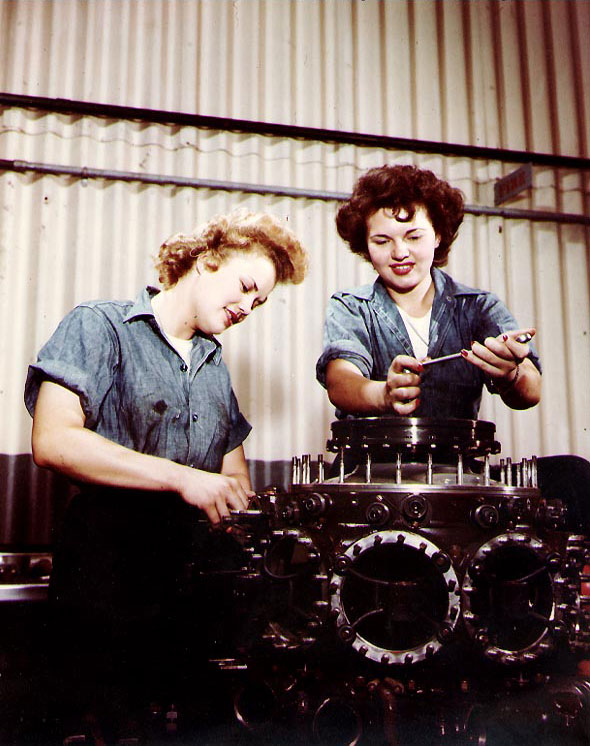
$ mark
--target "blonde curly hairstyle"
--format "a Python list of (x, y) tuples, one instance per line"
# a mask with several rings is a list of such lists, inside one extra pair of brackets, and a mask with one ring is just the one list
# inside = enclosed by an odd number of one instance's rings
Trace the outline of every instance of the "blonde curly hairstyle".
[(155, 264), (163, 288), (170, 288), (193, 267), (199, 256), (203, 256), (209, 269), (216, 270), (229, 255), (244, 252), (251, 252), (266, 256), (272, 261), (276, 274), (276, 282), (298, 284), (302, 282), (307, 271), (308, 263), (307, 253), (293, 233), (274, 216), (266, 213), (254, 213), (244, 210), (237, 210), (228, 215), (215, 216), (203, 227), (190, 234), (177, 233), (161, 244)]

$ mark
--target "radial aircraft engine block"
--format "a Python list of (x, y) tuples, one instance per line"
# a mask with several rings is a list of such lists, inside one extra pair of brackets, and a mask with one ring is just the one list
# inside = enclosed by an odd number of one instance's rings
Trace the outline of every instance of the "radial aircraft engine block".
[(243, 611), (256, 619), (242, 635), (242, 644), (285, 651), (310, 649), (319, 642), (322, 651), (333, 642), (376, 666), (409, 668), (458, 647), (501, 665), (526, 664), (545, 656), (561, 644), (587, 650), (589, 625), (583, 572), (590, 552), (586, 538), (569, 535), (564, 529), (564, 506), (558, 501), (546, 502), (538, 489), (535, 457), (514, 463), (509, 458), (492, 467), (490, 457), (500, 451), (493, 423), (467, 420), (440, 421), (417, 418), (349, 418), (333, 423), (328, 449), (337, 455), (329, 477), (322, 456), (313, 464), (309, 456), (293, 459), (291, 488), (285, 492), (274, 489), (258, 494), (255, 506), (237, 520), (250, 559), (241, 577), (238, 595), (244, 600)]

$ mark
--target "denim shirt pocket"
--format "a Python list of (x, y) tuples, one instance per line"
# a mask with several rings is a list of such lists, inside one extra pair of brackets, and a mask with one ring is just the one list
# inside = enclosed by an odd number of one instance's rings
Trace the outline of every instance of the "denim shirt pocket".
[(228, 405), (222, 396), (211, 396), (206, 414), (201, 418), (200, 425), (202, 441), (202, 451), (201, 468), (214, 472), (220, 472), (223, 459), (226, 453), (229, 440), (231, 426)]
[(131, 447), (142, 453), (163, 456), (170, 455), (168, 440), (171, 433), (170, 426), (172, 420), (178, 420), (178, 409), (176, 402), (170, 401), (162, 390), (143, 389), (135, 392), (134, 398), (128, 402), (122, 396), (120, 413), (124, 424), (123, 432), (127, 432), (131, 441)]

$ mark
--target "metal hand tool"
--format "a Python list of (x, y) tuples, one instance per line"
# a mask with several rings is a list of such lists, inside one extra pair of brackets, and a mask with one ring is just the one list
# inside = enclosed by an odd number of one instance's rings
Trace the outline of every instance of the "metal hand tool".
[[(422, 362), (422, 366), (425, 367), (437, 363), (445, 362), (450, 360), (457, 359), (462, 357), (461, 351), (456, 353), (436, 358)], [(515, 342), (516, 341), (523, 344), (528, 342), (532, 339), (532, 335), (527, 332), (522, 334), (515, 338)]]

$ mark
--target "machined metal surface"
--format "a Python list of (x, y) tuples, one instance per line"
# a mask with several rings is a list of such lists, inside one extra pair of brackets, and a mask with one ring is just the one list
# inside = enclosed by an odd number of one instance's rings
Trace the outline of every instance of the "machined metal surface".
[(43, 601), (47, 599), (50, 572), (52, 568), (52, 556), (50, 552), (30, 552), (0, 551), (0, 602), (16, 602)]
[(433, 454), (436, 461), (442, 456), (459, 453), (475, 456), (499, 452), (500, 446), (495, 439), (495, 425), (489, 422), (463, 419), (437, 420), (428, 418), (389, 416), (348, 418), (333, 422), (331, 426), (332, 436), (327, 445), (329, 451), (337, 452), (341, 449), (360, 451), (372, 449), (374, 458), (378, 455), (387, 455), (387, 451), (393, 448), (404, 449), (412, 453)]
[[(237, 643), (254, 670), (266, 659), (266, 676), (279, 708), (296, 701), (298, 712), (307, 712), (316, 741), (330, 732), (332, 718), (346, 723), (347, 742), (356, 743), (375, 716), (372, 707), (380, 706), (386, 732), (394, 733), (400, 700), (415, 697), (418, 708), (430, 695), (430, 707), (446, 690), (450, 706), (436, 711), (437, 736), (462, 733), (469, 742), (487, 743), (490, 716), (485, 707), (471, 705), (484, 692), (545, 685), (549, 680), (542, 671), (561, 655), (589, 657), (590, 651), (590, 538), (569, 533), (564, 524), (565, 507), (560, 499), (546, 500), (537, 485), (537, 458), (513, 460), (509, 456), (492, 465), (490, 457), (499, 451), (494, 424), (468, 421), (435, 422), (410, 418), (355, 418), (334, 423), (329, 448), (341, 459), (335, 468), (307, 454), (293, 459), (292, 482), (288, 490), (272, 489), (258, 494), (248, 511), (234, 513), (234, 530), (238, 531), (248, 557), (238, 582), (238, 619), (256, 619), (245, 632), (237, 625)], [(587, 691), (575, 687), (570, 677), (565, 690), (544, 688), (543, 723), (551, 716), (553, 729), (580, 727), (588, 707)], [(238, 721), (251, 730), (248, 701), (242, 694)], [(509, 701), (505, 712), (518, 715), (518, 706)], [(301, 664), (299, 679), (289, 666)], [(310, 688), (310, 675), (320, 682)]]
[(343, 553), (335, 557), (335, 570), (331, 585), (331, 607), (336, 619), (337, 633), (341, 640), (363, 656), (382, 664), (402, 663), (407, 665), (432, 656), (450, 635), (459, 618), (458, 580), (450, 559), (437, 545), (420, 535), (405, 531), (382, 531), (366, 535), (350, 544)]

